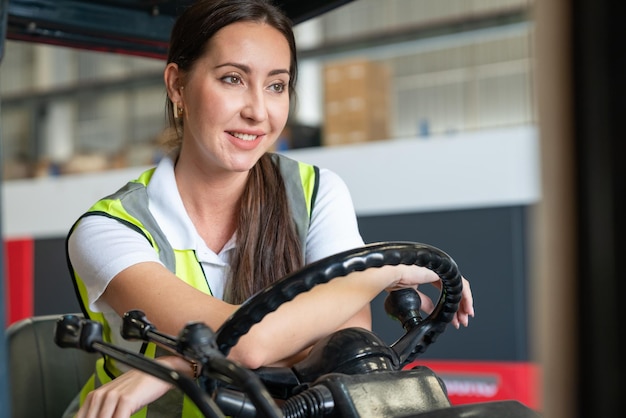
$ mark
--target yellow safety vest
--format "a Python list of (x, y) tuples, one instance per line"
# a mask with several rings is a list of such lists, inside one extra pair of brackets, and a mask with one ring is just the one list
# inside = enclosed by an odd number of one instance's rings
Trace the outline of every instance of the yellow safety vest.
[[(154, 172), (155, 167), (142, 173), (139, 178), (130, 182), (113, 194), (100, 200), (78, 219), (68, 234), (68, 239), (80, 219), (87, 216), (106, 216), (116, 220), (143, 235), (157, 252), (161, 261), (165, 266), (182, 280), (207, 294), (211, 294), (204, 272), (193, 250), (173, 248), (148, 209), (147, 186)], [(271, 154), (272, 162), (277, 165), (284, 181), (293, 219), (304, 251), (312, 211), (319, 182), (319, 171), (317, 167), (290, 159), (278, 154)], [(203, 416), (192, 401), (177, 390), (173, 390), (156, 401), (134, 414), (131, 418), (180, 417), (189, 418)], [(78, 300), (85, 317), (98, 321), (103, 324), (103, 341), (111, 342), (111, 332), (118, 332), (110, 327), (103, 314), (89, 310), (86, 286), (73, 268), (68, 256), (68, 262)], [(98, 386), (110, 381), (121, 374), (113, 359), (105, 356), (96, 362), (96, 371), (81, 390), (80, 403), (82, 404), (87, 394)], [(143, 343), (140, 353), (150, 358), (157, 357), (157, 346), (152, 343)]]

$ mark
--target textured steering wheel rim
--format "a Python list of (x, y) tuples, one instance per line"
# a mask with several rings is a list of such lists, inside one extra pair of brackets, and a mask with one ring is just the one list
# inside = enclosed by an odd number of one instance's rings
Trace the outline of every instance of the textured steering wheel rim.
[[(440, 249), (426, 244), (407, 242), (381, 242), (367, 245), (330, 256), (309, 265), (285, 277), (247, 300), (220, 328), (216, 333), (216, 339), (219, 350), (226, 356), (239, 339), (268, 314), (274, 311), (281, 305), (318, 285), (354, 272), (390, 265), (416, 265), (430, 269), (440, 277), (442, 285), (439, 299), (433, 311), (422, 323), (428, 326), (427, 344), (435, 340), (436, 336), (444, 330), (446, 324), (452, 320), (460, 302), (462, 289), (462, 280), (458, 267), (452, 258)], [(424, 342), (418, 351), (422, 352), (425, 348)]]

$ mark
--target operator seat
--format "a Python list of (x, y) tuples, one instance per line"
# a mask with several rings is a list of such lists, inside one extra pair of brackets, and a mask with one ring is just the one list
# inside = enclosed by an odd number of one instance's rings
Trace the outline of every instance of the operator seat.
[(86, 381), (94, 371), (94, 363), (99, 357), (99, 353), (89, 353), (76, 349), (64, 349), (57, 346), (54, 341), (54, 329), (56, 321), (61, 315), (49, 315), (45, 316), (36, 316), (18, 321), (7, 328), (6, 332), (8, 352), (10, 396), (12, 416), (16, 418), (27, 417), (60, 418), (71, 401), (79, 392)]

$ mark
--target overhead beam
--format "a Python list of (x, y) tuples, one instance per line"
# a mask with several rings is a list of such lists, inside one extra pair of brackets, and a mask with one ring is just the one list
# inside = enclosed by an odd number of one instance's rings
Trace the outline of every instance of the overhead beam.
[(7, 38), (13, 40), (41, 43), (109, 52), (158, 57), (165, 55), (167, 51), (167, 42), (174, 19), (172, 15), (164, 15), (134, 8), (108, 5), (102, 3), (73, 0), (10, 0), (8, 14)]
[[(160, 58), (166, 57), (169, 37), (172, 26), (180, 11), (190, 4), (193, 0), (164, 0), (148, 2), (135, 0), (120, 1), (42, 0), (11, 0), (8, 4), (7, 39), (48, 44), (108, 52)], [(277, 3), (296, 24), (327, 12), (353, 0), (310, 0), (305, 2), (298, 0), (285, 0)]]

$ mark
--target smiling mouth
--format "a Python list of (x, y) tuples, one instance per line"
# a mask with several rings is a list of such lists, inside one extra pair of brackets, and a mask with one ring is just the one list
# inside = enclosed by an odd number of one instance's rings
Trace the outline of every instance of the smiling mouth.
[(247, 134), (234, 132), (229, 132), (229, 134), (235, 137), (244, 141), (254, 141), (257, 137), (258, 139), (258, 135)]

